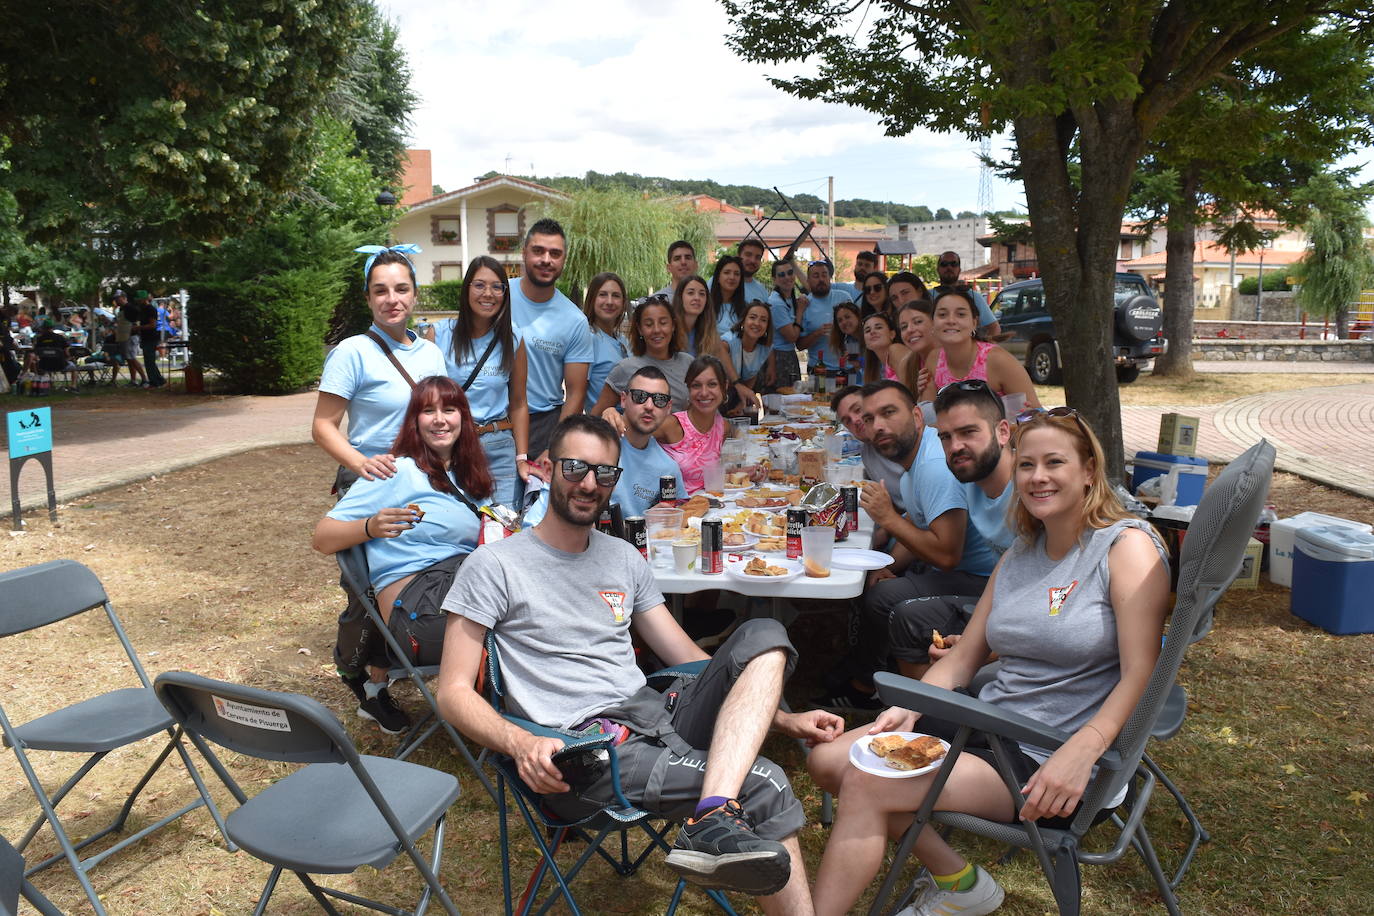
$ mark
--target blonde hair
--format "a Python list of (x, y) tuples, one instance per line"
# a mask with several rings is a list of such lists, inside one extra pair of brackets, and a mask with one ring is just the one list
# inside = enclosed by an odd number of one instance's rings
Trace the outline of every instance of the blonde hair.
[[(1044, 428), (1056, 429), (1068, 434), (1081, 461), (1093, 463), (1092, 479), (1084, 496), (1080, 517), (1080, 532), (1105, 528), (1118, 521), (1136, 518), (1124, 508), (1110, 487), (1105, 472), (1106, 461), (1100, 442), (1081, 416), (1052, 416), (1046, 413), (1039, 413), (1013, 426), (1011, 445), (1013, 451), (1018, 451), (1020, 442), (1029, 431)], [(1030, 514), (1021, 500), (1019, 491), (1009, 513), (1008, 522), (1013, 531), (1028, 543), (1032, 543), (1043, 528), (1043, 523)]]

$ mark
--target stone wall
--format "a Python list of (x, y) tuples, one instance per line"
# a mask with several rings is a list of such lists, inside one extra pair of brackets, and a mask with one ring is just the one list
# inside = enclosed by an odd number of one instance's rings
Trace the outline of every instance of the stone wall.
[[(1298, 322), (1301, 316), (1294, 300), (1295, 293), (1291, 291), (1266, 291), (1263, 297), (1261, 319), (1266, 322)], [(1235, 295), (1231, 311), (1231, 319), (1241, 321), (1253, 321), (1256, 316), (1258, 295)]]
[(1374, 372), (1374, 341), (1338, 341), (1292, 340), (1280, 342), (1248, 340), (1198, 339), (1193, 342), (1192, 355), (1193, 360), (1309, 362), (1371, 362), (1370, 370)]
[[(1203, 339), (1222, 337), (1231, 339), (1276, 340), (1319, 339), (1323, 331), (1322, 319), (1313, 320), (1309, 317), (1305, 330), (1301, 322), (1214, 320), (1194, 320), (1194, 338)], [(1336, 326), (1333, 319), (1327, 330), (1334, 335)]]

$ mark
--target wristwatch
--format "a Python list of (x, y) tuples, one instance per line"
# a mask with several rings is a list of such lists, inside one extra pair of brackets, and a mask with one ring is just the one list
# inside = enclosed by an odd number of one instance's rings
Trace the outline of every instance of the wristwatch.
[(515, 456), (517, 461), (528, 461), (528, 455), (524, 453), (519, 453)]

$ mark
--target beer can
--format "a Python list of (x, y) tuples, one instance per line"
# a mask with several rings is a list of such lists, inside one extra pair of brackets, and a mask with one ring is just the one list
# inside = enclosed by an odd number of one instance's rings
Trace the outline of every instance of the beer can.
[(649, 559), (647, 529), (646, 519), (642, 516), (633, 516), (624, 519), (624, 538), (639, 551), (646, 561)]
[(659, 503), (670, 503), (674, 502), (678, 499), (677, 488), (677, 480), (675, 475), (670, 474), (668, 475), (661, 475), (659, 483)]
[(701, 525), (700, 540), (700, 571), (704, 574), (718, 574), (723, 573), (724, 563), (723, 540), (723, 522), (719, 519), (703, 519)]
[(801, 540), (802, 530), (807, 526), (808, 514), (805, 508), (788, 508), (786, 512), (785, 532), (786, 542), (786, 556), (790, 559), (800, 559), (802, 552)]
[(855, 485), (842, 485), (840, 490), (844, 503), (844, 510), (846, 514), (846, 521), (845, 526), (847, 531), (854, 532), (858, 530), (859, 512), (859, 488)]
[(597, 530), (610, 535), (613, 527), (612, 522), (612, 513), (611, 508), (608, 504), (600, 513), (597, 520), (596, 525)]

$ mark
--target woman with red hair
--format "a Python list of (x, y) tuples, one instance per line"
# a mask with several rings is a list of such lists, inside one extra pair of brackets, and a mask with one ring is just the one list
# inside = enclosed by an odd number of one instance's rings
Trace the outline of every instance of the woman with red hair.
[[(478, 544), (481, 522), (476, 507), (489, 501), (494, 483), (461, 386), (445, 375), (422, 378), (413, 391), (390, 453), (395, 459), (395, 474), (389, 478), (359, 479), (317, 525), (311, 546), (327, 555), (364, 543), (372, 586), (381, 615), (402, 645), (412, 647), (415, 665), (438, 664), (445, 618), (439, 606), (459, 565)], [(359, 698), (358, 713), (393, 734), (403, 731), (410, 721), (387, 693), (385, 673), (390, 664), (384, 643), (365, 616), (360, 620), (340, 620), (335, 660), (341, 677)]]

